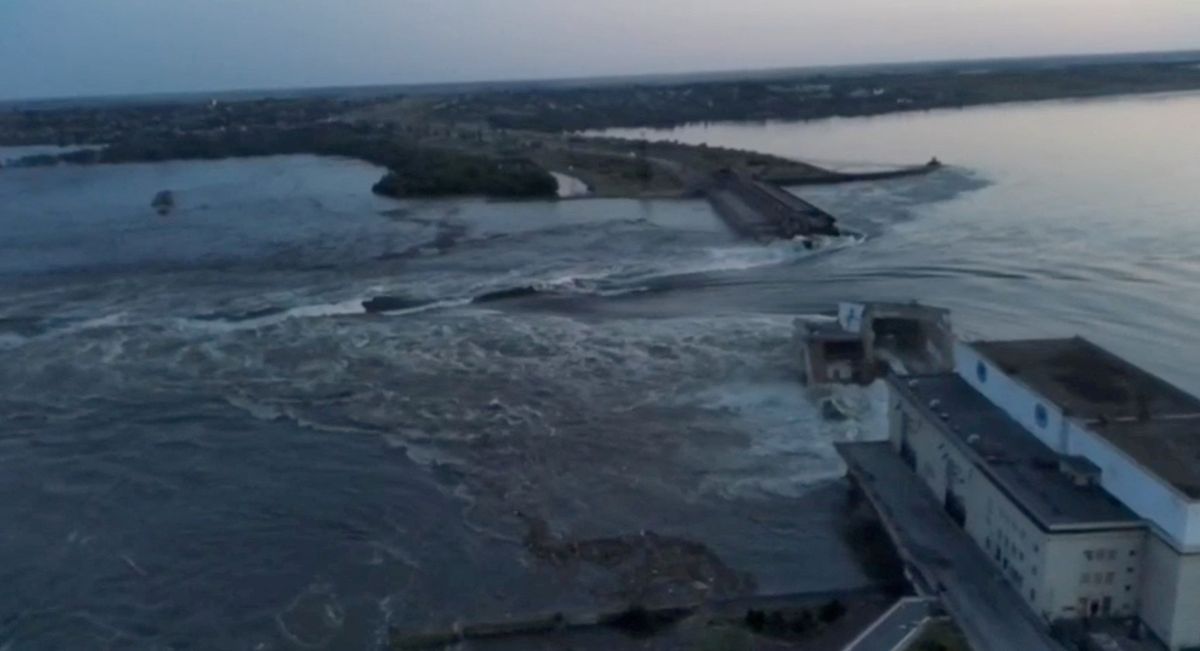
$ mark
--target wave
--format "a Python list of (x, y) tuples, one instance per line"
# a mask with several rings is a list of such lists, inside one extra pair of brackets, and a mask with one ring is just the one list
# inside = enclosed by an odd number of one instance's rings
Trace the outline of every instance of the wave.
[[(675, 280), (683, 277), (730, 273), (764, 267), (789, 264), (863, 242), (865, 237), (853, 234), (844, 237), (781, 241), (768, 245), (738, 245), (668, 251), (661, 258), (637, 260), (573, 272), (531, 273), (525, 278), (499, 278), (441, 296), (413, 294), (378, 294), (333, 301), (290, 306), (277, 304), (234, 311), (219, 311), (187, 317), (150, 318), (150, 322), (165, 322), (186, 329), (217, 334), (270, 327), (295, 319), (359, 316), (403, 316), (473, 305), (486, 305), (539, 298), (615, 298), (650, 292), (670, 291), (687, 285)], [(0, 319), (0, 348), (19, 347), (32, 338), (73, 333), (83, 330), (147, 324), (146, 319), (135, 319), (130, 314), (120, 312), (87, 319), (57, 319), (8, 317)]]

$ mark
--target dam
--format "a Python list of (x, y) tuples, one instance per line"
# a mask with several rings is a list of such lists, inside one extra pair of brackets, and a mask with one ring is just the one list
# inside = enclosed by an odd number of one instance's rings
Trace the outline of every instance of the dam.
[(704, 193), (716, 211), (732, 230), (741, 237), (765, 242), (776, 239), (788, 239), (821, 235), (834, 236), (841, 234), (834, 216), (772, 183), (754, 178), (744, 173), (730, 170), (722, 170), (714, 174)]

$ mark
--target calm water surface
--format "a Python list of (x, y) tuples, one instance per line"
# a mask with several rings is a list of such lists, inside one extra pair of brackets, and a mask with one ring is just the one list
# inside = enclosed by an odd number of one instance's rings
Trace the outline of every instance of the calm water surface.
[[(1013, 105), (806, 123), (728, 124), (700, 125), (671, 130), (629, 130), (613, 134), (716, 144), (761, 150), (841, 168), (920, 163), (935, 155), (955, 168), (928, 178), (797, 191), (874, 235), (869, 243), (826, 260), (758, 275), (757, 281), (776, 283), (777, 304), (795, 305), (797, 296), (915, 297), (953, 307), (964, 330), (978, 336), (1048, 336), (1083, 333), (1130, 356), (1200, 393), (1200, 375), (1193, 361), (1178, 354), (1200, 324), (1200, 188), (1200, 128), (1200, 95), (1189, 94)], [(752, 302), (762, 305), (762, 291)]]
[[(795, 378), (791, 320), (855, 298), (919, 299), (950, 306), (965, 333), (988, 336), (1087, 334), (1197, 392), (1200, 376), (1186, 351), (1200, 318), (1195, 299), (1200, 270), (1199, 97), (1177, 96), (1012, 106), (804, 124), (712, 125), (646, 135), (754, 148), (846, 167), (918, 162), (936, 154), (953, 167), (924, 178), (800, 191), (866, 235), (811, 252), (787, 242), (765, 247), (735, 242), (704, 203), (591, 200), (556, 203), (393, 202), (368, 193), (381, 171), (360, 163), (299, 157), (218, 162), (0, 171), (0, 487), (0, 517), (12, 524), (0, 536), (0, 645), (15, 649), (107, 648), (376, 649), (390, 627), (431, 628), (466, 619), (738, 590), (722, 577), (749, 573), (760, 592), (857, 587), (870, 584), (841, 535), (843, 500), (832, 442), (870, 435), (881, 414), (872, 392), (839, 391), (852, 420), (825, 423)], [(549, 563), (525, 548), (531, 516), (572, 541), (623, 535), (644, 545), (604, 566)], [(680, 550), (682, 541), (701, 543), (704, 552), (646, 567), (638, 550)], [(148, 204), (163, 188), (175, 191), (179, 208), (162, 218)], [(388, 296), (390, 312), (366, 315), (363, 300)], [(672, 580), (638, 585), (649, 568)]]

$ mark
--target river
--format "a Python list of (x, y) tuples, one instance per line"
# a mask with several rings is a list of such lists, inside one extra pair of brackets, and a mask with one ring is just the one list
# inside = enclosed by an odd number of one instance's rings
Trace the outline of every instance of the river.
[(1200, 145), (1200, 94), (1164, 95), (1006, 105), (812, 122), (696, 125), (672, 130), (622, 130), (608, 134), (756, 149), (843, 169), (922, 163), (935, 155), (952, 168), (927, 178), (794, 190), (873, 236), (866, 244), (796, 269), (774, 269), (755, 274), (758, 292), (722, 292), (721, 302), (796, 310), (840, 297), (920, 299), (953, 308), (959, 328), (972, 337), (1089, 336), (1198, 393), (1200, 374), (1193, 361), (1177, 353), (1200, 324), (1194, 298), (1200, 286), (1200, 160), (1193, 154)]
[[(853, 298), (921, 299), (951, 307), (964, 332), (976, 336), (1089, 335), (1197, 392), (1200, 379), (1183, 350), (1199, 318), (1189, 299), (1200, 271), (1200, 232), (1194, 214), (1198, 96), (1172, 96), (1008, 106), (803, 124), (709, 125), (646, 135), (749, 147), (851, 167), (941, 157), (952, 167), (925, 178), (798, 190), (864, 234), (812, 251), (786, 242), (765, 247), (736, 242), (704, 202), (592, 200), (534, 203), (396, 202), (369, 194), (381, 170), (355, 162), (305, 157), (0, 171), (0, 413), (6, 426), (0, 438), (0, 516), (12, 525), (0, 539), (0, 644), (18, 648), (377, 648), (389, 627), (430, 628), (476, 618), (745, 589), (728, 577), (746, 574), (760, 592), (852, 588), (870, 584), (841, 535), (843, 499), (833, 442), (871, 436), (881, 415), (877, 392), (837, 391), (853, 419), (826, 422), (796, 378), (791, 321)], [(573, 541), (621, 536), (634, 550), (602, 564), (562, 564), (540, 559), (523, 545), (531, 516)], [(645, 552), (685, 549), (690, 540), (706, 551), (647, 564)], [(149, 202), (163, 188), (175, 192), (176, 210), (159, 217)], [(388, 314), (365, 314), (364, 299), (392, 298)], [(675, 579), (641, 585), (652, 569)]]

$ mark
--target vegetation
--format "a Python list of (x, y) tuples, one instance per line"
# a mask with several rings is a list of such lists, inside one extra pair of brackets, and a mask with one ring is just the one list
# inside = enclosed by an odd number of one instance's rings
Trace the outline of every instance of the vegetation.
[(482, 195), (498, 197), (553, 197), (558, 186), (551, 175), (532, 162), (520, 159), (501, 159), (468, 152), (419, 145), (374, 129), (343, 124), (284, 129), (272, 128), (227, 130), (173, 134), (134, 135), (103, 148), (75, 151), (55, 156), (36, 156), (23, 159), (17, 164), (26, 166), (65, 163), (82, 164), (144, 162), (303, 154), (355, 158), (388, 168), (389, 172), (375, 185), (374, 192), (393, 197), (424, 197), (462, 195)]
[(864, 116), (895, 112), (1007, 102), (1200, 89), (1200, 69), (1193, 60), (1112, 63), (1083, 62), (1070, 65), (948, 65), (905, 70), (782, 75), (762, 75), (756, 78), (584, 87), (534, 87), (514, 90), (468, 93), (439, 99), (431, 111), (435, 118), (450, 121), (484, 123), (496, 128), (550, 131), (574, 131), (618, 127), (666, 127), (689, 123), (780, 119), (805, 120), (837, 116)]
[(767, 611), (757, 610), (748, 610), (743, 621), (744, 627), (754, 633), (782, 639), (795, 639), (811, 634), (823, 626), (831, 625), (846, 615), (847, 608), (841, 601), (834, 599), (823, 604), (814, 612), (808, 609)]
[(674, 625), (687, 615), (686, 609), (662, 609), (651, 611), (639, 605), (635, 605), (607, 619), (602, 623), (610, 627), (621, 631), (630, 637), (641, 638), (653, 636)]
[(909, 648), (913, 651), (970, 651), (970, 646), (961, 630), (951, 620), (941, 620), (934, 622), (927, 626), (920, 636)]

